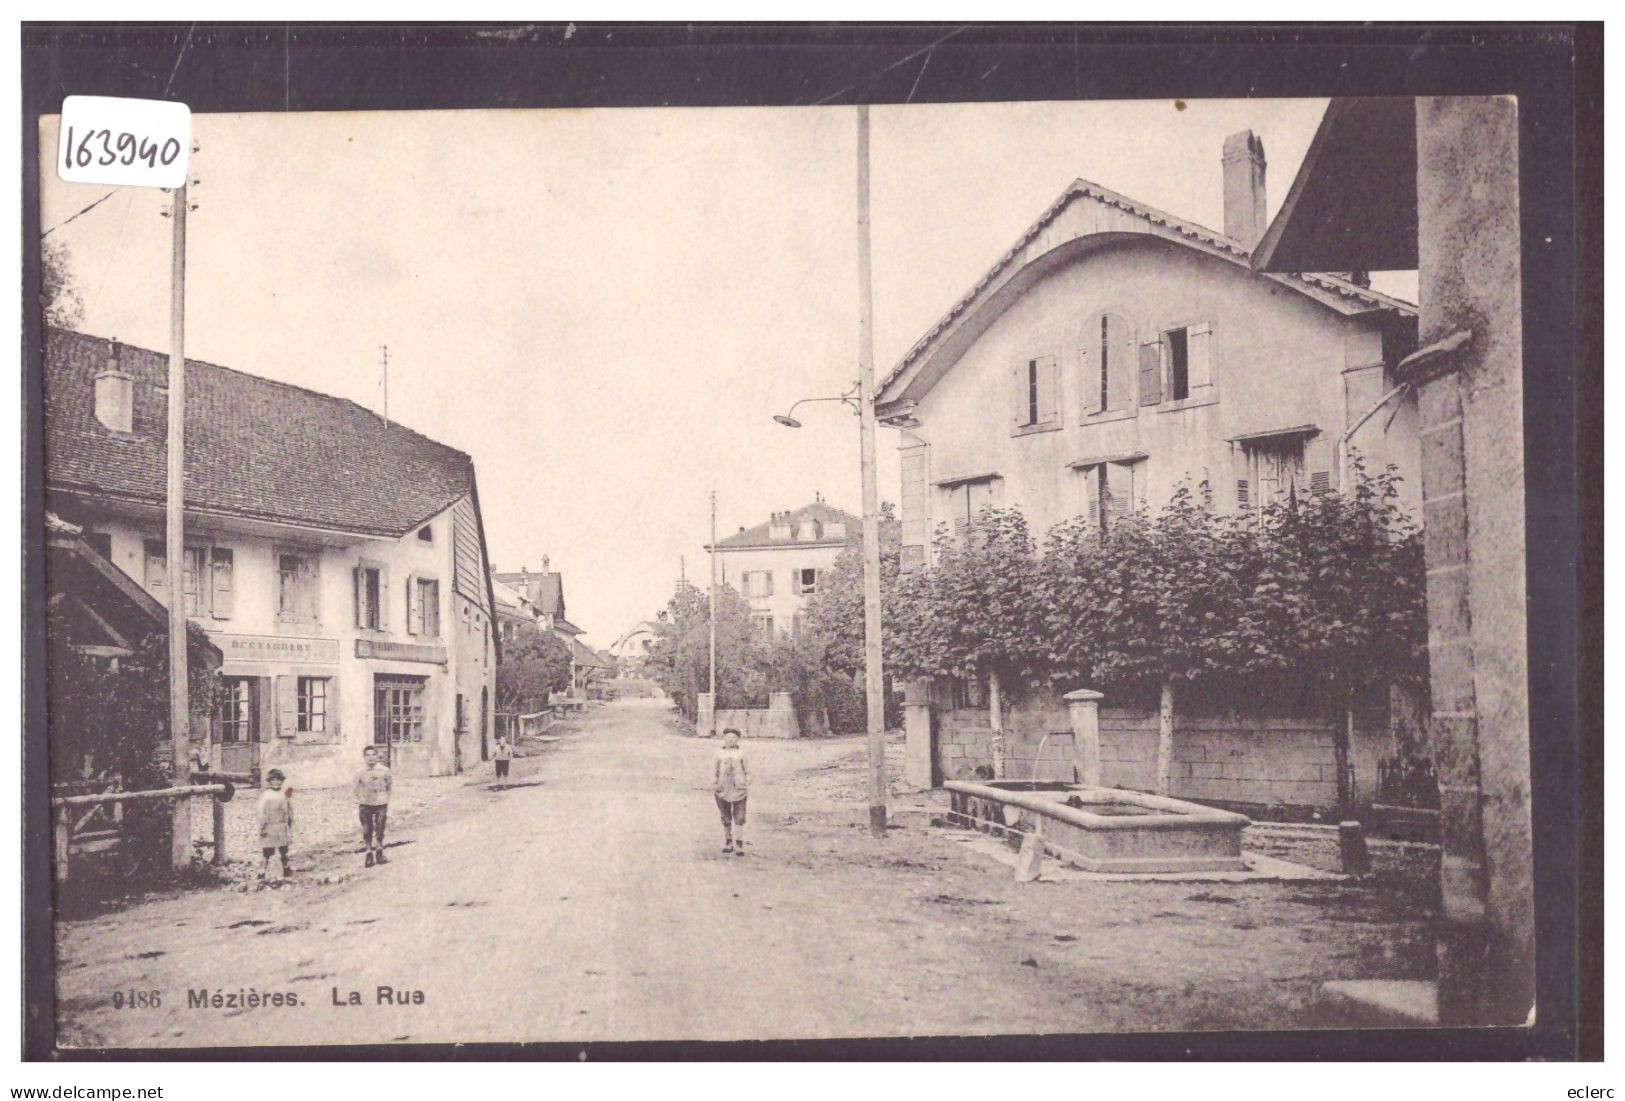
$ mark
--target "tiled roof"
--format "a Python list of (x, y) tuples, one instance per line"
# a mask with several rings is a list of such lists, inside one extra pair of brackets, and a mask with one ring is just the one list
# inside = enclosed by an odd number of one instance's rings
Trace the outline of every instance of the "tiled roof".
[[(185, 504), (190, 510), (392, 537), (403, 536), (472, 491), (473, 465), (468, 455), (438, 443), (347, 400), (190, 359), (186, 376)], [(94, 415), (94, 380), (115, 350), (112, 341), (54, 328), (47, 333), (44, 390), (46, 474), (48, 488), (161, 505), (165, 498), (167, 355), (123, 344), (116, 347), (118, 369), (134, 377), (132, 433), (107, 430)]]
[[(831, 506), (824, 502), (819, 501), (784, 514), (777, 520), (772, 520), (718, 540), (715, 546), (722, 551), (744, 548), (804, 546), (825, 543), (843, 544), (861, 533), (861, 519)], [(813, 519), (819, 526), (819, 538), (810, 542), (796, 538), (801, 522), (805, 519)], [(845, 523), (847, 533), (838, 537), (824, 537), (823, 527), (831, 523)], [(776, 522), (789, 524), (790, 534), (788, 538), (773, 538), (770, 531)]]
[(520, 571), (516, 572), (501, 572), (493, 574), (494, 580), (509, 586), (521, 593), (534, 605), (540, 614), (561, 618), (564, 614), (564, 605), (562, 593), (562, 575), (558, 572), (540, 572)]
[[(1161, 226), (1193, 245), (1250, 269), (1250, 252), (1242, 243), (1219, 232), (1176, 217), (1081, 178), (1074, 181), (951, 309), (911, 347), (876, 388), (879, 402), (887, 401), (886, 390), (974, 304), (980, 295), (1014, 262), (1023, 249), (1044, 231), (1074, 199), (1087, 198), (1121, 210), (1156, 226)], [(1415, 315), (1416, 305), (1367, 289), (1339, 276), (1323, 273), (1299, 273), (1265, 275), (1276, 282), (1302, 290), (1307, 286), (1356, 307), (1371, 310), (1387, 309)]]

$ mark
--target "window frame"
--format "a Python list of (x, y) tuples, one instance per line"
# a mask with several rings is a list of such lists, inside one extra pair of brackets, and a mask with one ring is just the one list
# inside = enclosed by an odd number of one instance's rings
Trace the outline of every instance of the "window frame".
[[(1159, 413), (1173, 413), (1214, 404), (1219, 401), (1217, 337), (1219, 328), (1210, 320), (1198, 319), (1178, 323), (1160, 325), (1157, 331), (1160, 351), (1162, 394), (1158, 409)], [(1173, 397), (1174, 359), (1170, 337), (1176, 333), (1182, 334), (1185, 342), (1185, 367), (1186, 397)], [(1200, 372), (1197, 368), (1198, 361), (1205, 358), (1205, 366)], [(1205, 382), (1200, 377), (1205, 372)]]
[[(428, 716), (425, 700), (428, 686), (426, 677), (401, 674), (375, 673), (373, 677), (373, 737), (369, 744), (387, 746), (421, 745), (427, 740)], [(384, 707), (380, 711), (380, 699)]]
[[(321, 622), (321, 550), (290, 544), (276, 544), (272, 549), (275, 579), (273, 618), (279, 625), (319, 626)], [(289, 575), (284, 567), (284, 559), (290, 558), (308, 564), (309, 569), (295, 569), (297, 605), (291, 608), (285, 606), (286, 580)]]
[[(222, 745), (234, 745), (251, 744), (260, 740), (261, 678), (256, 676), (238, 675), (227, 675), (221, 677), (221, 691), (215, 716), (216, 742)], [(239, 699), (235, 691), (240, 688), (246, 690), (244, 698)], [(243, 733), (243, 737), (227, 736), (233, 731)]]

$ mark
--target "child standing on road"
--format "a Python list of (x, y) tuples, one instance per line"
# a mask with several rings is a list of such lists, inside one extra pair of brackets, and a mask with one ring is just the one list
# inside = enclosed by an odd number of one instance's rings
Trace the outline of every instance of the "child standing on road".
[(270, 884), (269, 869), (273, 854), (280, 854), (283, 881), (291, 877), (288, 849), (291, 839), (292, 810), (289, 795), (283, 792), (284, 775), (279, 769), (271, 769), (264, 776), (264, 788), (258, 802), (258, 820), (263, 859), (260, 880), (262, 885)]
[(364, 750), (364, 767), (357, 775), (354, 788), (366, 850), (365, 866), (370, 867), (387, 862), (383, 848), (388, 806), (392, 790), (392, 774), (384, 763), (376, 746), (367, 746)]
[(748, 766), (740, 744), (739, 730), (732, 728), (724, 729), (722, 744), (716, 756), (714, 768), (713, 790), (722, 821), (725, 838), (723, 852), (744, 856), (743, 830), (746, 816), (746, 804), (750, 779)]
[(513, 755), (512, 746), (505, 734), (499, 734), (497, 738), (494, 755), (496, 780), (508, 778), (510, 765)]

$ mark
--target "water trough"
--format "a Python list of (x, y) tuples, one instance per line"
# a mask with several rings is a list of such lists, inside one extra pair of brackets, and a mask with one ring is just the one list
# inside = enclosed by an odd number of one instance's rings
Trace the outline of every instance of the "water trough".
[(949, 781), (943, 785), (950, 793), (950, 819), (957, 824), (1001, 833), (1038, 831), (1047, 852), (1085, 871), (1145, 873), (1248, 870), (1241, 853), (1241, 835), (1251, 821), (1243, 815), (1148, 793), (1067, 782), (993, 781)]

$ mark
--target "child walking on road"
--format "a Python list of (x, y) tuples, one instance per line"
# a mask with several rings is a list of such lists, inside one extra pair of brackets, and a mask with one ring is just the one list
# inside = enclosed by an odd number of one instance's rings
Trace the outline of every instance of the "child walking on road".
[(364, 767), (357, 775), (354, 787), (366, 850), (365, 867), (387, 863), (383, 848), (388, 806), (392, 789), (392, 774), (381, 758), (378, 747), (369, 746), (364, 749)]
[(499, 734), (496, 741), (494, 757), (495, 765), (495, 778), (500, 780), (508, 777), (511, 761), (513, 757), (513, 749), (506, 734)]
[(713, 790), (722, 821), (725, 838), (723, 852), (743, 856), (745, 847), (743, 832), (746, 815), (746, 804), (750, 779), (748, 765), (740, 745), (739, 730), (732, 728), (724, 729), (722, 745), (716, 756), (714, 769)]
[(290, 794), (282, 792), (285, 775), (278, 769), (271, 769), (264, 776), (264, 789), (260, 796), (257, 809), (263, 860), (260, 881), (262, 885), (270, 884), (269, 869), (273, 854), (280, 854), (283, 881), (291, 877), (288, 849), (291, 839), (292, 812)]

